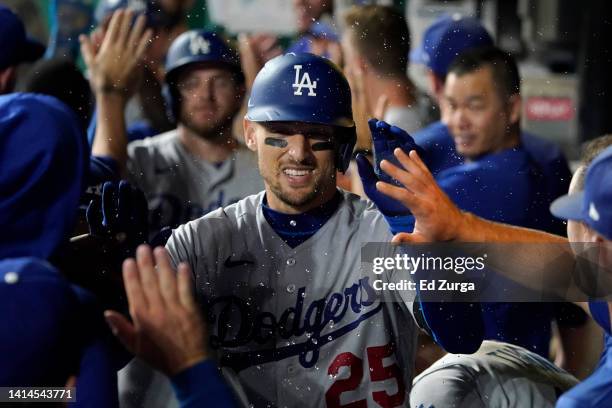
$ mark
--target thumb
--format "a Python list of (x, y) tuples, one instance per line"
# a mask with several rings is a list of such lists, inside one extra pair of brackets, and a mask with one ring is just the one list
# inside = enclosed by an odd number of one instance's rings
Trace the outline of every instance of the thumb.
[(130, 353), (134, 354), (137, 352), (136, 347), (136, 331), (133, 324), (129, 322), (127, 318), (115, 311), (107, 310), (104, 314), (105, 319), (112, 332)]
[(356, 160), (360, 177), (364, 185), (374, 185), (378, 180), (375, 173), (373, 168), (366, 156), (360, 153), (356, 156)]
[(416, 232), (410, 233), (401, 232), (395, 235), (392, 239), (391, 243), (395, 244), (410, 243), (424, 243), (428, 242), (422, 235)]

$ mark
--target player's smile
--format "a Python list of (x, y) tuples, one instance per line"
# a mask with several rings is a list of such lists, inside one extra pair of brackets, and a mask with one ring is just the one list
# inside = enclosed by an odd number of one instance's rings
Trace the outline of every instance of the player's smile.
[(289, 186), (294, 187), (304, 187), (312, 183), (314, 176), (315, 170), (314, 168), (296, 167), (287, 167), (282, 169), (282, 173), (287, 179)]

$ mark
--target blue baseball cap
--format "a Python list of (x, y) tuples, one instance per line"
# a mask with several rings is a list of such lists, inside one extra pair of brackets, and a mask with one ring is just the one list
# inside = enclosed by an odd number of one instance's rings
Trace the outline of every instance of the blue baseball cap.
[(11, 66), (24, 62), (30, 62), (39, 59), (45, 53), (45, 46), (27, 36), (23, 23), (17, 15), (7, 7), (0, 5), (0, 69), (4, 69)]
[(563, 196), (554, 201), (550, 208), (551, 213), (560, 219), (579, 221), (583, 222), (607, 239), (612, 241), (612, 146), (606, 149), (596, 157), (589, 167), (586, 174), (584, 190), (576, 193)]
[(421, 46), (413, 50), (410, 54), (410, 58), (411, 62), (420, 63), (426, 65), (438, 76), (445, 77), (450, 65), (457, 56), (468, 49), (494, 45), (493, 39), (487, 31), (476, 18), (463, 16), (458, 14), (452, 15), (444, 15), (440, 17), (425, 31)]

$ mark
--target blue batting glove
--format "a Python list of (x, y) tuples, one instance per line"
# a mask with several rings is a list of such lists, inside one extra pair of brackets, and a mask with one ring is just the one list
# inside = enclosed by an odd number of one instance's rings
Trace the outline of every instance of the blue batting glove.
[(382, 160), (386, 160), (398, 167), (403, 168), (394, 154), (395, 148), (400, 148), (407, 154), (412, 150), (416, 150), (422, 158), (423, 157), (422, 150), (410, 135), (402, 129), (398, 127), (390, 125), (384, 121), (380, 121), (374, 118), (369, 120), (368, 124), (371, 132), (374, 150), (374, 171), (379, 180), (399, 186), (402, 186), (399, 182), (388, 175), (379, 167)]
[(86, 216), (91, 235), (114, 240), (119, 243), (126, 256), (132, 256), (135, 249), (139, 244), (147, 242), (148, 234), (148, 208), (144, 193), (140, 190), (131, 186), (127, 181), (123, 180), (119, 182), (107, 182), (103, 184), (101, 196), (91, 201), (87, 209)]

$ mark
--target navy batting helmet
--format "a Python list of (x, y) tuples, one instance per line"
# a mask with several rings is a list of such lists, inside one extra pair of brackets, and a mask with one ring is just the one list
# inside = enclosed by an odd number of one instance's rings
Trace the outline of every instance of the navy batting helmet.
[(194, 64), (202, 64), (206, 66), (223, 68), (235, 74), (235, 78), (238, 83), (242, 83), (244, 79), (238, 54), (228, 43), (226, 39), (214, 32), (202, 30), (192, 30), (179, 35), (171, 45), (167, 53), (165, 67), (166, 71), (165, 78), (168, 88), (167, 93), (169, 107), (174, 118), (178, 118), (178, 112), (180, 104), (180, 96), (175, 85), (179, 74), (182, 69)]
[(256, 77), (253, 84), (247, 110), (246, 119), (255, 122), (301, 122), (333, 126), (336, 130), (335, 134), (336, 154), (336, 167), (344, 173), (348, 167), (356, 140), (355, 124), (352, 117), (351, 94), (348, 82), (340, 70), (328, 59), (308, 53), (289, 53), (268, 61)]

